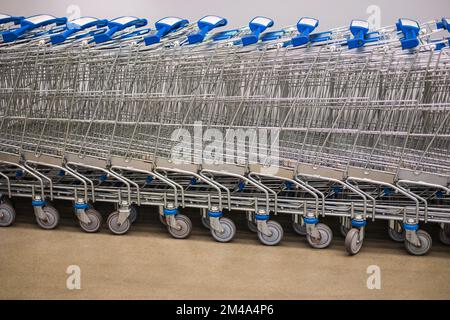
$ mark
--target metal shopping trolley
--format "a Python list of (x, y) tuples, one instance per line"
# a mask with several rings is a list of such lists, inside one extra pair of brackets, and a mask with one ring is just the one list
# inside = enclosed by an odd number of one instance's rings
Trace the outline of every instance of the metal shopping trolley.
[[(450, 219), (449, 64), (447, 19), (422, 23), (402, 18), (393, 26), (371, 31), (366, 21), (355, 20), (348, 26), (317, 33), (318, 19), (303, 18), (295, 25), (271, 32), (273, 20), (257, 16), (246, 26), (231, 30), (214, 32), (216, 28), (226, 26), (226, 18), (206, 15), (195, 24), (174, 16), (160, 19), (152, 30), (145, 19), (122, 17), (109, 21), (92, 18), (81, 18), (61, 26), (58, 19), (42, 18), (30, 27), (27, 18), (7, 19), (10, 30), (2, 31), (3, 42), (0, 46), (1, 71), (0, 105), (0, 154), (1, 226), (13, 224), (15, 213), (8, 198), (31, 198), (38, 224), (47, 230), (56, 227), (60, 216), (50, 202), (55, 199), (71, 201), (80, 227), (87, 232), (97, 232), (101, 225), (101, 215), (94, 209), (97, 202), (113, 203), (116, 209), (108, 216), (107, 225), (114, 234), (126, 234), (137, 215), (139, 205), (156, 207), (161, 220), (174, 238), (186, 238), (191, 233), (192, 223), (182, 212), (184, 208), (199, 210), (203, 224), (218, 242), (230, 242), (237, 233), (232, 214), (239, 211), (246, 214), (249, 227), (264, 245), (276, 245), (283, 239), (283, 228), (276, 220), (277, 215), (291, 215), (294, 230), (305, 237), (313, 248), (326, 248), (332, 241), (333, 231), (320, 220), (324, 217), (337, 217), (340, 221), (347, 251), (352, 255), (361, 251), (365, 230), (371, 220), (382, 219), (388, 221), (390, 237), (397, 241), (404, 241), (407, 251), (418, 256), (427, 253), (431, 247), (431, 237), (418, 226), (424, 223), (440, 224), (440, 240), (448, 244)], [(24, 29), (17, 32), (17, 21)]]

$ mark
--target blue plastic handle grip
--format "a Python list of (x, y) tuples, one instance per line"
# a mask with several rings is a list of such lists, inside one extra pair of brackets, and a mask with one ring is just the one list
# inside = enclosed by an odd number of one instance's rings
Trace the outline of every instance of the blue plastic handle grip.
[(188, 37), (188, 42), (189, 44), (193, 44), (198, 43), (203, 41), (207, 33), (213, 29), (219, 27), (224, 26), (227, 24), (227, 20), (224, 18), (216, 16), (206, 16), (201, 19), (198, 22), (199, 31), (196, 33), (190, 34)]
[[(103, 19), (103, 20), (96, 19), (96, 20), (85, 24), (81, 26), (77, 24), (71, 22), (67, 23), (67, 28), (64, 32), (53, 35), (50, 37), (51, 43), (55, 45), (63, 42), (69, 37), (74, 34), (78, 32), (95, 26), (99, 28), (99, 27), (103, 27), (107, 25), (108, 24), (108, 20)], [(79, 19), (77, 19), (73, 21), (79, 21)]]
[(16, 25), (21, 23), (21, 21), (25, 18), (21, 16), (10, 16), (4, 15), (7, 17), (1, 18), (0, 19), (0, 24), (12, 23), (16, 24)]
[(400, 39), (401, 45), (402, 45), (402, 49), (412, 49), (416, 47), (420, 44), (418, 37), (420, 29), (419, 25), (416, 21), (407, 19), (399, 19), (397, 23), (396, 24), (397, 30), (402, 32), (404, 36), (404, 38)]
[[(250, 29), (252, 33), (241, 38), (242, 44), (244, 46), (245, 46), (257, 43), (259, 39), (260, 34), (266, 30), (268, 28), (272, 27), (274, 23), (273, 20), (265, 17), (255, 17), (249, 24)], [(266, 24), (262, 24), (258, 22), (259, 19), (263, 19), (267, 21), (267, 23)]]
[(353, 38), (348, 40), (347, 43), (349, 49), (359, 48), (364, 46), (366, 42), (365, 40), (366, 36), (368, 33), (369, 29), (368, 24), (366, 21), (358, 20), (354, 20), (351, 22), (350, 29), (351, 34), (352, 32)]
[(297, 24), (297, 28), (300, 34), (298, 36), (291, 38), (291, 42), (294, 47), (306, 44), (310, 41), (310, 34), (317, 28), (319, 24), (319, 20), (312, 18), (304, 17), (299, 20)]
[[(16, 40), (28, 31), (44, 26), (52, 24), (61, 25), (65, 24), (67, 22), (67, 18), (56, 18), (52, 16), (48, 16), (50, 19), (43, 20), (36, 23), (32, 22), (31, 18), (38, 18), (39, 16), (32, 16), (20, 21), (21, 27), (17, 29), (3, 33), (2, 35), (4, 42), (11, 42)], [(40, 16), (46, 17), (48, 17), (44, 15)]]
[[(161, 38), (171, 32), (181, 28), (188, 24), (190, 22), (187, 20), (174, 17), (167, 17), (162, 19), (155, 23), (155, 28), (157, 29), (157, 33), (146, 37), (144, 39), (144, 43), (147, 45), (155, 44), (160, 42)], [(164, 23), (173, 18), (174, 19), (174, 23), (170, 24)]]
[(110, 21), (108, 25), (109, 30), (104, 33), (100, 34), (94, 36), (94, 40), (97, 44), (109, 41), (111, 40), (113, 35), (117, 32), (129, 27), (135, 26), (136, 27), (141, 27), (146, 25), (147, 24), (147, 20), (145, 19), (141, 19), (133, 17), (129, 17), (130, 18), (135, 18), (125, 23), (119, 23), (120, 19), (124, 19), (129, 18), (127, 17), (121, 17)]

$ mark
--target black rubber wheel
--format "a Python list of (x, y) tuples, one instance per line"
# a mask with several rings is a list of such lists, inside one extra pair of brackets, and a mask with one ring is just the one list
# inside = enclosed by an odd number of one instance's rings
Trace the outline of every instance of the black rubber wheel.
[(89, 233), (93, 233), (97, 232), (100, 228), (102, 223), (102, 216), (97, 210), (90, 208), (85, 211), (87, 216), (92, 221), (88, 224), (87, 224), (79, 220), (80, 226), (85, 232)]
[(250, 231), (256, 233), (258, 232), (257, 224), (254, 222), (247, 219), (247, 224)]
[(417, 230), (417, 235), (419, 239), (421, 245), (418, 247), (406, 240), (404, 243), (405, 243), (405, 247), (408, 253), (412, 254), (410, 255), (421, 256), (425, 255), (431, 250), (432, 244), (432, 239), (431, 237), (426, 231), (422, 230)]
[(345, 239), (348, 233), (351, 229), (352, 228), (349, 228), (341, 224), (339, 229), (341, 234)]
[(404, 242), (405, 240), (405, 233), (403, 229), (401, 232), (396, 231), (396, 230), (389, 227), (388, 228), (388, 234), (391, 240), (395, 241), (396, 242)]
[(131, 205), (130, 208), (130, 214), (128, 218), (132, 224), (136, 221), (139, 215), (139, 211), (137, 206), (135, 205)]
[(313, 248), (322, 249), (328, 247), (331, 243), (333, 235), (332, 230), (326, 225), (322, 223), (318, 223), (317, 222), (316, 227), (320, 235), (320, 239), (315, 239), (313, 238), (309, 235), (306, 236), (308, 242)]
[(283, 237), (284, 232), (282, 227), (278, 222), (274, 221), (267, 221), (267, 226), (270, 231), (271, 231), (272, 235), (270, 236), (264, 235), (263, 233), (259, 232), (258, 233), (258, 237), (260, 241), (264, 244), (269, 246), (273, 246), (279, 244), (281, 241)]
[(202, 215), (201, 220), (202, 224), (206, 229), (210, 230), (210, 222), (209, 217), (203, 217)]
[(444, 228), (441, 228), (439, 234), (439, 238), (442, 243), (446, 245), (450, 245), (450, 224), (446, 224), (445, 223)]
[(42, 208), (46, 217), (45, 219), (40, 219), (39, 217), (35, 217), (38, 224), (42, 229), (49, 230), (56, 228), (58, 226), (60, 218), (59, 213), (55, 208), (49, 205), (46, 205)]
[(359, 234), (360, 230), (356, 228), (353, 228), (348, 231), (346, 236), (345, 239), (345, 248), (349, 255), (355, 255), (361, 250), (363, 243), (363, 241), (359, 241)]
[(178, 239), (182, 239), (187, 238), (190, 234), (192, 230), (192, 223), (190, 219), (186, 216), (181, 214), (176, 214), (175, 217), (177, 224), (181, 227), (180, 230), (178, 230), (169, 226), (168, 229), (169, 233), (175, 238)]
[(5, 202), (1, 204), (0, 205), (0, 227), (7, 227), (13, 224), (15, 220), (16, 214), (14, 208), (9, 203)]
[(119, 213), (118, 211), (115, 211), (108, 216), (107, 223), (108, 227), (113, 234), (118, 235), (122, 235), (128, 232), (129, 229), (131, 225), (129, 219), (127, 219), (121, 224), (118, 223)]
[(233, 221), (230, 219), (223, 217), (219, 220), (223, 228), (223, 232), (219, 232), (211, 228), (211, 233), (214, 239), (219, 242), (223, 242), (223, 243), (231, 241), (234, 237), (236, 233), (236, 227)]
[(306, 236), (307, 234), (306, 228), (306, 224), (300, 225), (302, 224), (293, 222), (292, 225), (293, 229), (298, 235), (302, 236)]

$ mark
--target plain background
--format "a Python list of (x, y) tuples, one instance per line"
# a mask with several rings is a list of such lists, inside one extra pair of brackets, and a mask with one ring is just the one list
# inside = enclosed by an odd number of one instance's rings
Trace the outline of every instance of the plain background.
[(270, 17), (276, 22), (274, 28), (295, 24), (300, 17), (307, 16), (318, 18), (320, 22), (320, 29), (326, 29), (338, 26), (348, 25), (352, 19), (368, 19), (373, 13), (367, 12), (367, 8), (374, 5), (379, 7), (379, 24), (384, 25), (392, 25), (399, 17), (406, 17), (423, 22), (434, 19), (439, 19), (445, 16), (450, 16), (450, 0), (444, 0), (312, 0), (308, 1), (296, 0), (284, 0), (280, 1), (270, 0), (221, 0), (125, 0), (121, 1), (115, 0), (13, 0), (7, 1), (1, 0), (0, 12), (13, 15), (20, 15), (27, 16), (45, 13), (57, 16), (73, 16), (79, 12), (83, 16), (92, 16), (111, 19), (118, 16), (131, 15), (149, 19), (151, 25), (160, 18), (168, 16), (177, 16), (195, 21), (207, 14), (219, 15), (227, 18), (230, 27), (246, 25), (252, 17), (259, 15)]

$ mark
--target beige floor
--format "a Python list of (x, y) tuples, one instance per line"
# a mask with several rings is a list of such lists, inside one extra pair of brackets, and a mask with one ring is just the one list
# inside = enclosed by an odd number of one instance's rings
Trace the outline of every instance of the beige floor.
[[(280, 219), (286, 231), (284, 241), (278, 247), (267, 247), (259, 244), (256, 235), (246, 230), (242, 215), (234, 215), (238, 225), (238, 235), (232, 243), (222, 244), (213, 241), (195, 214), (189, 214), (194, 222), (194, 229), (190, 238), (185, 240), (173, 240), (158, 221), (152, 209), (145, 209), (129, 234), (122, 236), (112, 236), (105, 227), (97, 234), (85, 234), (80, 231), (67, 208), (58, 206), (64, 213), (60, 227), (52, 231), (45, 231), (38, 228), (33, 221), (30, 206), (22, 204), (18, 211), (18, 218), (15, 226), (0, 229), (0, 299), (105, 299), (328, 299), (422, 299), (427, 298), (450, 299), (450, 248), (439, 244), (436, 238), (432, 253), (425, 257), (413, 257), (406, 254), (402, 245), (389, 240), (385, 234), (384, 223), (370, 226), (364, 248), (358, 256), (350, 257), (344, 253), (343, 242), (336, 225), (332, 223), (335, 238), (331, 247), (325, 250), (313, 250), (306, 243), (305, 239), (294, 234), (287, 219)], [(81, 290), (67, 290), (65, 269), (70, 265), (78, 265), (81, 269)], [(369, 265), (378, 265), (381, 269), (381, 290), (368, 290), (366, 284), (368, 275), (366, 271)], [(107, 208), (102, 208), (106, 214)]]

